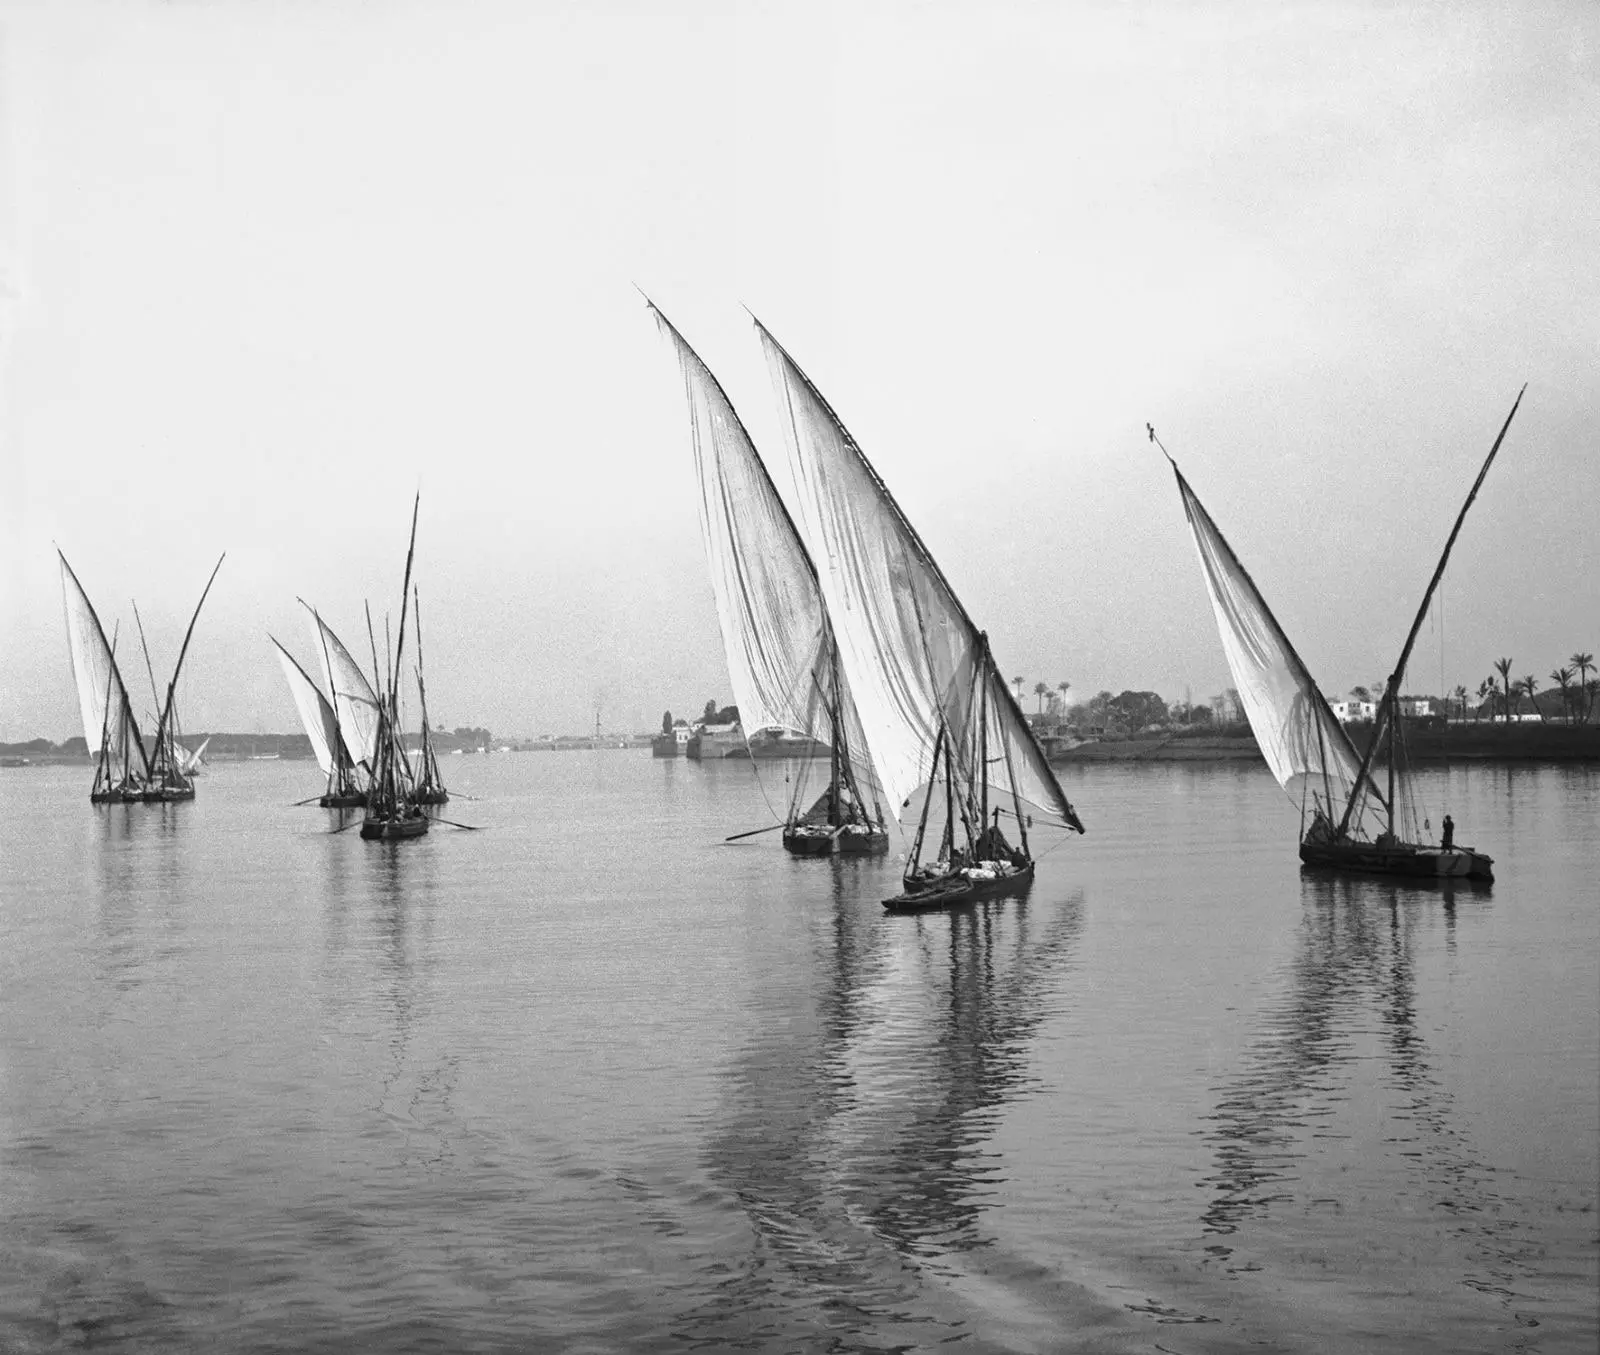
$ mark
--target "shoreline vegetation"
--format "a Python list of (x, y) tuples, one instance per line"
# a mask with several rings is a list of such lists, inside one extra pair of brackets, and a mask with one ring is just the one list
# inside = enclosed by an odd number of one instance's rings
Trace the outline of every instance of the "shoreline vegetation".
[[(1523, 721), (1510, 724), (1477, 720), (1453, 721), (1405, 720), (1405, 742), (1411, 762), (1422, 764), (1486, 762), (1600, 762), (1600, 725)], [(1263, 761), (1248, 724), (1240, 722), (1214, 726), (1189, 726), (1124, 735), (1111, 733), (1079, 739), (1041, 730), (1041, 742), (1051, 763), (1147, 761), (1259, 764)], [(215, 753), (218, 762), (260, 759), (308, 760), (313, 756), (304, 735), (236, 736)], [(601, 748), (649, 748), (649, 736), (573, 736), (508, 743), (457, 744), (461, 752), (513, 752)], [(19, 744), (0, 744), (0, 766), (87, 765), (91, 760), (79, 749), (39, 739)], [(1356, 722), (1345, 726), (1358, 751), (1364, 752), (1373, 735), (1372, 722)]]
[[(1600, 725), (1524, 722), (1509, 724), (1467, 720), (1450, 722), (1405, 720), (1404, 742), (1413, 763), (1498, 762), (1600, 762)], [(1052, 763), (1105, 761), (1262, 762), (1258, 746), (1247, 724), (1232, 724), (1220, 728), (1182, 729), (1122, 736), (1110, 735), (1079, 742), (1047, 736), (1042, 741)], [(1372, 722), (1356, 722), (1345, 726), (1358, 752), (1365, 752), (1375, 731)]]

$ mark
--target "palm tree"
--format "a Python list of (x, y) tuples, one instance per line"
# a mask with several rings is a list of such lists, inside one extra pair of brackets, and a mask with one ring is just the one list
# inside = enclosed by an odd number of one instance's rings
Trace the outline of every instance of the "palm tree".
[(1596, 700), (1600, 695), (1600, 678), (1591, 678), (1584, 684), (1586, 720), (1593, 709)]
[(1022, 690), (1024, 679), (1022, 676), (1016, 676), (1011, 680), (1017, 689), (1017, 701), (1020, 707), (1023, 696)]
[(1038, 714), (1042, 715), (1044, 706), (1044, 697), (1050, 691), (1049, 685), (1042, 681), (1038, 681), (1033, 688), (1034, 693), (1038, 699)]
[(1573, 676), (1572, 668), (1562, 667), (1553, 671), (1550, 676), (1560, 687), (1565, 721), (1571, 723), (1571, 713), (1569, 687)]
[(1458, 684), (1451, 695), (1456, 704), (1458, 717), (1464, 721), (1469, 694), (1465, 686)]
[(1060, 693), (1061, 704), (1064, 711), (1066, 694), (1071, 685), (1069, 681), (1063, 680), (1056, 684), (1057, 691)]
[(1542, 720), (1544, 719), (1543, 713), (1534, 698), (1538, 684), (1538, 680), (1532, 674), (1523, 676), (1519, 685), (1522, 691), (1526, 692), (1530, 702), (1533, 706), (1535, 714)]
[(1514, 661), (1512, 658), (1500, 658), (1495, 661), (1494, 666), (1500, 675), (1502, 684), (1501, 689), (1504, 694), (1504, 710), (1506, 723), (1510, 723), (1511, 713), (1511, 696), (1512, 688), (1509, 673)]
[[(1589, 690), (1587, 676), (1594, 666), (1593, 654), (1588, 653), (1574, 653), (1568, 661), (1577, 672), (1579, 688), (1587, 694)], [(1587, 721), (1591, 712), (1592, 700), (1592, 695), (1586, 702), (1582, 720)]]
[(1490, 706), (1490, 718), (1493, 722), (1494, 700), (1499, 690), (1496, 678), (1491, 675), (1480, 682), (1477, 693), (1480, 703), (1479, 707), (1475, 715), (1475, 720), (1481, 714), (1482, 704), (1487, 699)]

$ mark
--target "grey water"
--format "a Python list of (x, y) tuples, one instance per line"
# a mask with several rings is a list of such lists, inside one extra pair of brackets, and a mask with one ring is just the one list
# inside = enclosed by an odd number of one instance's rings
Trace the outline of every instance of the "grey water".
[(0, 1351), (793, 1351), (1593, 1351), (1600, 1336), (1600, 902), (1600, 769), (1476, 767), (1423, 775), (1421, 799), (1497, 860), (1492, 889), (1302, 877), (1295, 855), (1298, 814), (1258, 768), (1097, 764), (1064, 774), (1089, 836), (1034, 831), (1042, 863), (1030, 895), (917, 918), (884, 914), (897, 862), (791, 860), (772, 833), (728, 846), (723, 836), (770, 822), (782, 769), (656, 761), (635, 750), (449, 758), (452, 820), (416, 842), (364, 843), (332, 813), (290, 803), (319, 789), (313, 766), (290, 762), (217, 764), (190, 805), (91, 808), (81, 767), (0, 771)]

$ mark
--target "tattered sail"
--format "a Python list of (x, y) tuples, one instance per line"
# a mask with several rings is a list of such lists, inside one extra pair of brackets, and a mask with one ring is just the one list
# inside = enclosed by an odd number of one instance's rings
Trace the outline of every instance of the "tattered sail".
[(318, 764), (326, 776), (334, 777), (342, 752), (338, 722), (331, 704), (297, 662), (274, 637), (273, 642), (278, 651), (279, 660)]
[(349, 651), (313, 608), (302, 602), (310, 613), (317, 652), (322, 655), (324, 673), (346, 747), (355, 762), (372, 769), (378, 736), (380, 703), (377, 695)]
[(70, 653), (77, 688), (88, 754), (97, 755), (105, 748), (121, 771), (148, 781), (149, 766), (145, 748), (119, 671), (97, 615), (64, 555), (59, 552)]
[(1232, 679), (1258, 744), (1272, 774), (1297, 804), (1318, 806), (1335, 822), (1343, 815), (1360, 777), (1361, 759), (1248, 574), (1174, 462), (1173, 468), (1200, 559)]
[(781, 345), (757, 322), (778, 395), (786, 439), (796, 472), (802, 518), (845, 674), (869, 740), (869, 752), (886, 795), (903, 815), (917, 789), (929, 780), (941, 745), (968, 786), (982, 782), (1029, 802), (1059, 825), (1082, 832), (1082, 826), (988, 651), (987, 641), (971, 621), (933, 559), (839, 419)]

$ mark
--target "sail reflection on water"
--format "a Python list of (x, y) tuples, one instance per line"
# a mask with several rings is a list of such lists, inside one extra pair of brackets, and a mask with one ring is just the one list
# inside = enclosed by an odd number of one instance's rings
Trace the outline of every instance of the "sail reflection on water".
[[(1301, 1214), (1315, 1214), (1329, 1253), (1348, 1247), (1374, 1266), (1384, 1249), (1459, 1247), (1467, 1284), (1510, 1292), (1524, 1269), (1516, 1257), (1518, 1224), (1494, 1188), (1494, 1170), (1478, 1159), (1457, 1122), (1455, 1102), (1436, 1067), (1417, 1002), (1416, 957), (1424, 930), (1442, 925), (1450, 954), (1459, 920), (1488, 905), (1488, 889), (1464, 881), (1427, 894), (1387, 881), (1305, 875), (1301, 881), (1304, 920), (1281, 1000), (1262, 1015), (1261, 1030), (1237, 1076), (1222, 1089), (1204, 1137), (1214, 1155), (1202, 1225), (1211, 1257), (1231, 1270), (1254, 1270), (1275, 1260), (1274, 1228)], [(1385, 1204), (1368, 1194), (1375, 1176), (1385, 1182)], [(1362, 1196), (1347, 1198), (1349, 1181), (1361, 1181)]]
[(983, 1209), (1003, 1183), (1001, 1160), (986, 1149), (1009, 1102), (1029, 1091), (1030, 1041), (1057, 1005), (1081, 923), (1081, 895), (1052, 904), (987, 905), (896, 925), (862, 917), (842, 872), (831, 917), (817, 935), (817, 982), (801, 990), (800, 1009), (776, 1013), (753, 1036), (733, 1069), (707, 1164), (714, 1179), (740, 1203), (754, 1235), (741, 1269), (687, 1325), (695, 1335), (720, 1340), (760, 1329), (762, 1313), (781, 1321), (802, 1291), (831, 1329), (892, 1319), (920, 1342), (940, 1339), (936, 1306), (918, 1303), (920, 1262), (984, 1245)]

